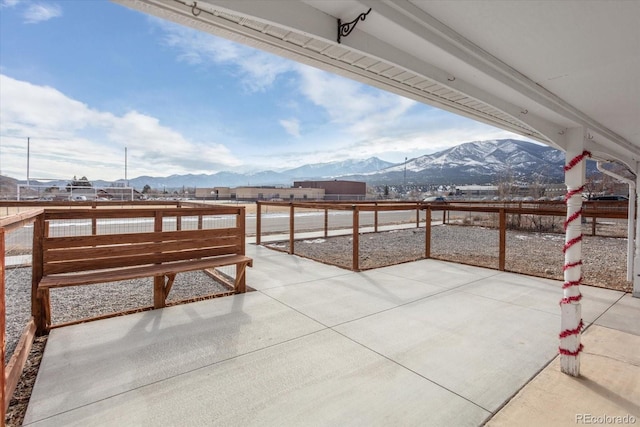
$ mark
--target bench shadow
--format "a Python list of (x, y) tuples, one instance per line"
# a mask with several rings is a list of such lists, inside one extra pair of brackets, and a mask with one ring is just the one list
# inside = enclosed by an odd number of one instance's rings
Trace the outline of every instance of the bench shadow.
[[(125, 322), (118, 325), (126, 329), (122, 335), (103, 341), (89, 339), (95, 343), (88, 345), (74, 332), (73, 341), (82, 343), (80, 348), (65, 349), (47, 369), (55, 369), (55, 365), (63, 367), (59, 372), (50, 373), (47, 390), (43, 390), (40, 395), (46, 398), (39, 404), (50, 407), (49, 412), (36, 414), (32, 422), (77, 409), (87, 405), (176, 377), (240, 356), (241, 333), (244, 327), (252, 322), (252, 318), (245, 310), (244, 298), (247, 294), (231, 296), (231, 304), (214, 311), (206, 307), (221, 299), (194, 302), (105, 320), (103, 322), (138, 317), (134, 322)], [(70, 374), (63, 386), (50, 378), (66, 376), (65, 371)], [(55, 406), (45, 403), (55, 388)], [(91, 334), (99, 331), (91, 330), (84, 333)]]

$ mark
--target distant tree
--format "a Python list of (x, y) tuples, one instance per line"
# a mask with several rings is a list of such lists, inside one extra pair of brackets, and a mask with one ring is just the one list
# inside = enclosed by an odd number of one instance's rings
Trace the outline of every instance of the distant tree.
[(514, 173), (511, 167), (508, 165), (507, 169), (498, 176), (496, 184), (498, 188), (498, 193), (499, 197), (503, 200), (508, 200), (518, 193), (518, 187)]
[(143, 187), (142, 192), (144, 194), (146, 194), (150, 192), (151, 191), (151, 187), (147, 184)]
[(384, 190), (384, 197), (387, 198), (389, 197), (389, 186), (387, 185), (385, 185)]

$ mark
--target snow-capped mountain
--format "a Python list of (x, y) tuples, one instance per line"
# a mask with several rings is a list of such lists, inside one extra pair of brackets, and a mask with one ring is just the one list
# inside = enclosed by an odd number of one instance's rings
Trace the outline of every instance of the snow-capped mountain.
[[(506, 177), (516, 180), (527, 181), (561, 182), (563, 178), (564, 152), (543, 145), (512, 139), (469, 142), (438, 152), (411, 159), (404, 163), (396, 164), (384, 161), (376, 157), (362, 160), (351, 159), (337, 162), (310, 164), (278, 172), (270, 170), (252, 173), (220, 172), (213, 174), (200, 174), (174, 175), (167, 177), (157, 177), (143, 176), (129, 180), (131, 186), (141, 190), (146, 184), (153, 188), (177, 189), (182, 187), (247, 186), (275, 185), (280, 186), (290, 186), (296, 180), (340, 179), (365, 181), (371, 184), (478, 184), (493, 183)], [(588, 174), (595, 170), (594, 162), (588, 162), (587, 167)], [(94, 182), (94, 185), (111, 185), (114, 183)], [(61, 181), (60, 185), (65, 185), (66, 181)]]
[(322, 163), (304, 165), (300, 167), (284, 171), (283, 174), (293, 176), (297, 179), (304, 178), (333, 178), (338, 176), (358, 174), (373, 173), (386, 169), (394, 165), (394, 163), (384, 161), (376, 157), (372, 157), (364, 160), (349, 160), (336, 162)]
[(407, 182), (440, 184), (445, 183), (461, 184), (466, 183), (484, 183), (493, 181), (497, 178), (508, 175), (516, 179), (531, 181), (542, 175), (546, 181), (563, 180), (564, 153), (550, 147), (517, 140), (505, 139), (500, 140), (468, 142), (442, 151), (408, 160), (407, 162), (390, 167), (376, 173), (362, 175), (362, 178), (370, 182), (396, 182), (400, 176), (403, 181), (406, 167)]

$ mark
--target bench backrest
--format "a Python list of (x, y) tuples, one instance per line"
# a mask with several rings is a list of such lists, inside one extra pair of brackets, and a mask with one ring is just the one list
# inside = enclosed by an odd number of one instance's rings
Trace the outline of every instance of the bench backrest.
[(241, 247), (241, 238), (234, 227), (222, 229), (191, 230), (163, 232), (64, 237), (45, 238), (43, 242), (43, 275), (143, 265), (204, 258), (230, 254), (245, 253)]
[[(92, 219), (94, 232), (90, 235), (58, 237), (49, 237), (47, 224), (40, 240), (42, 259), (42, 275), (69, 273), (200, 259), (233, 254), (244, 254), (245, 233), (244, 222), (244, 208), (196, 209), (172, 209), (140, 210), (114, 210), (104, 211), (88, 210), (67, 212), (53, 211), (45, 211), (45, 220)], [(155, 218), (155, 231), (121, 233), (113, 234), (97, 234), (95, 225), (98, 218), (112, 218), (143, 218)], [(227, 226), (223, 228), (205, 228), (182, 230), (178, 223), (178, 230), (162, 231), (163, 219), (199, 216), (199, 225), (204, 217), (235, 214), (235, 226)]]

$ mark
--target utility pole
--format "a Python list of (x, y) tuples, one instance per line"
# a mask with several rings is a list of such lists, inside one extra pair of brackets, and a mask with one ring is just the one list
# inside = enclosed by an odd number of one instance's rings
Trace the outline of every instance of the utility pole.
[(127, 171), (127, 161), (128, 163), (127, 156), (127, 147), (125, 147), (125, 186), (127, 187), (129, 186), (128, 182)]
[[(403, 187), (405, 187), (406, 187), (406, 182), (407, 164), (407, 157), (405, 157), (404, 170), (404, 174)], [(403, 188), (403, 192), (405, 189)]]
[(29, 178), (30, 174), (29, 170), (30, 166), (30, 137), (27, 137), (27, 185), (29, 188), (30, 184), (30, 180)]

